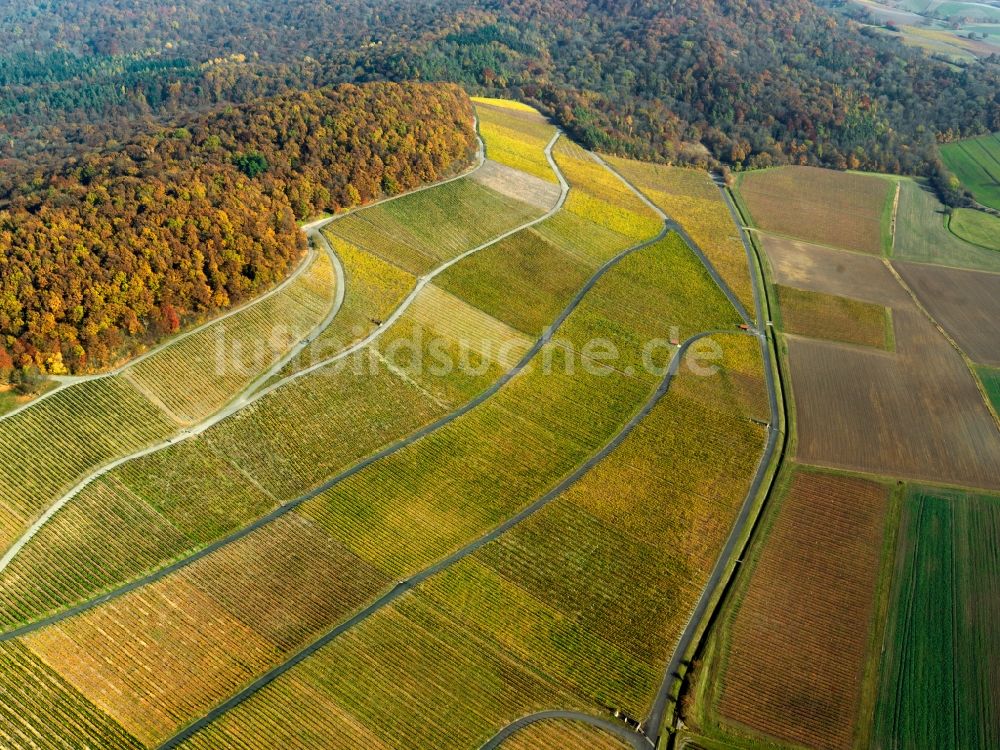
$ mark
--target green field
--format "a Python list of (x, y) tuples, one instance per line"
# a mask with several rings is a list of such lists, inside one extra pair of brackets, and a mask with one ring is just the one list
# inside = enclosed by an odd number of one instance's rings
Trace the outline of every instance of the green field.
[(498, 193), (469, 178), (464, 178), (354, 212), (330, 224), (327, 228), (328, 232), (395, 265), (413, 275), (424, 275), (444, 262), (542, 214), (542, 210)]
[(913, 180), (903, 179), (900, 183), (900, 191), (893, 254), (895, 259), (934, 263), (971, 269), (1000, 271), (1000, 254), (965, 242), (947, 229), (945, 209), (929, 187)]
[(995, 133), (986, 136), (945, 144), (940, 147), (941, 155), (946, 165), (973, 194), (978, 202), (1000, 210), (1000, 134)]
[(1000, 369), (985, 367), (977, 367), (977, 373), (996, 411), (1000, 413)]
[(896, 571), (876, 718), (875, 747), (995, 748), (1000, 745), (1000, 705), (996, 701), (996, 667), (1000, 645), (1000, 498), (940, 490), (912, 488), (904, 504)]
[(888, 309), (882, 306), (838, 296), (775, 285), (775, 290), (779, 299), (782, 329), (788, 333), (887, 349), (892, 340), (890, 314)]
[(975, 209), (957, 209), (952, 216), (949, 223), (950, 230), (959, 237), (973, 244), (995, 251), (1000, 251), (1000, 218)]

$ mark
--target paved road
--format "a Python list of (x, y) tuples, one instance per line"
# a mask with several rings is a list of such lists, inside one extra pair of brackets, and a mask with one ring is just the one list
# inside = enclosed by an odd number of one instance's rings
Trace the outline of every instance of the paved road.
[(585, 723), (602, 729), (614, 735), (637, 750), (648, 750), (653, 745), (647, 738), (629, 729), (623, 724), (595, 717), (581, 712), (560, 710), (549, 710), (523, 717), (508, 725), (482, 746), (481, 750), (495, 750), (506, 740), (521, 730), (533, 724), (545, 721), (573, 721)]
[[(757, 321), (761, 322), (762, 330), (755, 332), (761, 342), (764, 372), (771, 414), (765, 450), (733, 528), (672, 655), (653, 706), (644, 724), (654, 745), (659, 741), (666, 707), (682, 660), (693, 644), (695, 636), (707, 613), (712, 598), (729, 575), (733, 557), (741, 538), (755, 521), (754, 506), (781, 438), (783, 447), (784, 432), (777, 427), (784, 422), (779, 408), (770, 347), (768, 341), (771, 329), (765, 320), (760, 285), (755, 282), (753, 286)], [(756, 267), (755, 254), (730, 197), (723, 185), (718, 185), (737, 228), (751, 267)], [(757, 271), (752, 271), (752, 278), (757, 278)]]
[[(323, 246), (333, 265), (335, 276), (335, 298), (330, 310), (323, 320), (271, 367), (234, 396), (226, 405), (209, 417), (164, 440), (103, 465), (82, 479), (47, 509), (0, 558), (0, 573), (4, 570), (46, 523), (92, 482), (124, 464), (155, 453), (198, 436), (283, 385), (322, 366), (341, 359), (362, 346), (358, 345), (310, 368), (293, 374), (265, 388), (267, 381), (287, 365), (327, 327), (339, 312), (345, 298), (346, 280), (342, 263), (321, 231), (323, 227), (343, 217), (346, 213), (309, 222), (299, 227), (311, 238)], [(72, 382), (114, 376), (187, 337), (261, 302), (285, 288), (309, 266), (305, 261), (291, 276), (267, 294), (166, 342), (115, 370), (83, 378), (73, 378)], [(468, 177), (485, 164), (485, 147), (478, 133), (478, 118), (475, 123), (478, 143), (475, 166), (459, 175), (425, 185), (406, 193), (381, 199), (365, 206), (362, 210)], [(423, 284), (403, 302), (391, 318), (362, 343), (366, 343), (378, 337), (409, 305)], [(465, 257), (493, 243), (491, 241), (459, 257)], [(15, 411), (20, 411), (39, 403), (40, 398)], [(431, 275), (435, 275), (455, 261), (451, 261)], [(557, 137), (557, 132), (549, 146), (549, 152)], [(311, 247), (308, 258), (316, 256)], [(58, 388), (44, 395), (49, 396), (62, 388)], [(566, 199), (564, 190), (559, 206)], [(550, 162), (559, 173), (550, 155)]]

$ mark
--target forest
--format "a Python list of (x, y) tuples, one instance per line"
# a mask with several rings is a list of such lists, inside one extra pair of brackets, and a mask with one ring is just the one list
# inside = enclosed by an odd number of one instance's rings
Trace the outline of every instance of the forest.
[(0, 377), (35, 369), (54, 374), (87, 372), (110, 364), (185, 324), (252, 297), (284, 278), (306, 248), (296, 220), (361, 204), (445, 176), (469, 163), (475, 148), (471, 104), (458, 86), (373, 83), (360, 86), (349, 84), (278, 96), (190, 118), (183, 126), (153, 129), (37, 172), (29, 183), (7, 187), (0, 215)]
[(283, 277), (303, 250), (294, 219), (351, 205), (446, 174), (472, 152), (469, 103), (460, 89), (419, 87), (418, 82), (451, 82), (473, 93), (519, 98), (535, 105), (586, 147), (663, 162), (738, 169), (792, 163), (929, 175), (949, 204), (966, 201), (938, 157), (937, 143), (1000, 129), (1000, 65), (990, 58), (960, 66), (946, 64), (803, 0), (291, 0), (284, 2), (195, 0), (9, 0), (0, 10), (0, 376), (34, 365), (51, 372), (81, 372), (104, 366), (184, 323), (246, 299)]

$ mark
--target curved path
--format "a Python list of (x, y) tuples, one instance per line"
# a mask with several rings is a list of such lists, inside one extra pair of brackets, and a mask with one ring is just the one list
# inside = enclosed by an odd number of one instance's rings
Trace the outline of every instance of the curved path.
[[(736, 570), (732, 559), (743, 535), (751, 528), (757, 517), (753, 510), (784, 431), (777, 426), (782, 422), (777, 396), (769, 338), (771, 329), (764, 317), (761, 289), (764, 279), (756, 272), (755, 254), (731, 198), (723, 185), (719, 185), (722, 196), (739, 231), (739, 235), (747, 255), (751, 278), (756, 280), (753, 286), (756, 317), (762, 327), (754, 332), (761, 342), (764, 373), (771, 415), (765, 448), (745, 499), (729, 536), (686, 626), (679, 639), (665, 672), (664, 678), (650, 712), (644, 723), (655, 746), (659, 740), (666, 708), (672, 687), (677, 679), (681, 662), (695, 640), (696, 635), (706, 616), (712, 599), (719, 588)], [(732, 563), (734, 570), (729, 570)]]
[[(344, 302), (346, 281), (343, 265), (321, 230), (327, 225), (353, 212), (348, 212), (336, 216), (315, 220), (300, 227), (310, 238), (322, 244), (333, 265), (335, 277), (335, 298), (330, 310), (323, 320), (266, 371), (235, 395), (232, 400), (211, 416), (174, 434), (169, 438), (103, 465), (85, 477), (47, 509), (0, 558), (0, 574), (41, 528), (71, 500), (92, 482), (122, 465), (160, 451), (199, 435), (276, 389), (309, 372), (338, 360), (361, 348), (360, 343), (306, 370), (295, 373), (261, 390), (264, 385), (299, 354), (334, 320)], [(119, 368), (97, 375), (72, 379), (73, 383), (116, 375), (158, 352), (202, 330), (263, 301), (287, 286), (308, 267), (310, 263), (303, 263), (292, 276), (267, 294), (162, 344)], [(422, 186), (414, 190), (367, 204), (362, 210), (465, 178), (479, 170), (485, 162), (485, 145), (478, 135), (478, 117), (474, 122), (477, 134), (476, 165), (458, 175)], [(462, 258), (508, 236), (510, 232), (465, 254), (434, 271), (428, 280)], [(362, 343), (374, 340), (389, 326), (383, 325)], [(426, 281), (402, 303), (408, 307)], [(38, 404), (39, 399), (22, 407), (18, 411)], [(44, 395), (49, 396), (67, 386), (62, 386)], [(566, 186), (560, 198), (560, 205), (565, 200)], [(405, 309), (394, 312), (393, 322)], [(316, 256), (314, 249), (310, 248), (309, 258)], [(560, 135), (557, 131), (548, 150)], [(531, 226), (537, 220), (515, 230)]]
[(648, 738), (630, 730), (625, 725), (589, 715), (581, 712), (564, 710), (548, 710), (521, 717), (505, 727), (493, 737), (481, 746), (481, 750), (494, 750), (519, 731), (531, 725), (544, 721), (571, 721), (585, 723), (604, 730), (620, 739), (637, 750), (647, 750), (654, 745)]
[[(683, 342), (672, 359), (665, 375), (652, 395), (640, 409), (612, 439), (553, 488), (520, 512), (485, 534), (445, 558), (402, 581), (349, 619), (332, 629), (284, 662), (263, 675), (201, 718), (183, 729), (160, 746), (160, 750), (174, 748), (334, 640), (436, 574), (445, 570), (492, 542), (542, 509), (562, 494), (618, 447), (649, 413), (666, 393), (689, 347), (702, 338), (721, 333), (731, 334), (732, 330), (712, 330), (696, 334)], [(520, 371), (555, 331), (603, 273), (599, 272), (578, 295), (550, 329), (536, 344), (514, 370)], [(650, 245), (662, 238), (662, 236), (625, 251), (603, 267), (604, 272), (631, 253)], [(471, 405), (461, 412), (471, 409)]]
[[(593, 158), (614, 174), (636, 194), (642, 201), (662, 218), (665, 228), (678, 233), (697, 257), (743, 319), (753, 329), (746, 333), (756, 336), (761, 342), (764, 374), (768, 393), (771, 416), (765, 448), (750, 487), (732, 530), (684, 630), (679, 638), (648, 716), (642, 724), (648, 734), (631, 731), (621, 725), (615, 725), (631, 737), (640, 739), (639, 747), (657, 746), (671, 689), (676, 680), (680, 663), (690, 647), (707, 611), (713, 595), (724, 578), (732, 556), (741, 537), (754, 520), (752, 516), (753, 507), (765, 479), (781, 432), (774, 426), (779, 417), (776, 387), (771, 366), (771, 354), (765, 330), (769, 329), (764, 320), (763, 307), (758, 284), (753, 285), (757, 326), (693, 238), (635, 185), (607, 163), (597, 153), (592, 153)], [(756, 278), (753, 250), (742, 228), (742, 224), (728, 195), (723, 188), (723, 196), (735, 224), (740, 230), (740, 237), (747, 255), (748, 272), (752, 278)], [(484, 746), (483, 750), (497, 747), (501, 741), (532, 721), (530, 716), (515, 721)], [(706, 333), (685, 341), (686, 346)]]

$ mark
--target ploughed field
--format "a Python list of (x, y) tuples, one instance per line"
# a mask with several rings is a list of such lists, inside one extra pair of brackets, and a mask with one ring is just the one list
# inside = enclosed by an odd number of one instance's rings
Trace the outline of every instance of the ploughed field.
[[(901, 179), (896, 216), (876, 222), (883, 178), (788, 167), (743, 175), (737, 197), (757, 225), (753, 233), (766, 265), (774, 325), (778, 326), (790, 419), (788, 457), (777, 479), (709, 639), (696, 656), (681, 710), (687, 728), (680, 746), (730, 747), (891, 748), (911, 747), (988, 748), (998, 744), (1000, 685), (996, 678), (997, 523), (1000, 483), (1000, 423), (997, 419), (996, 275), (989, 254), (949, 234), (936, 199), (914, 181)], [(859, 201), (867, 184), (874, 202)]]
[[(668, 662), (747, 495), (764, 447), (769, 411), (759, 338), (738, 328), (745, 320), (730, 299), (752, 304), (746, 261), (730, 241), (713, 243), (727, 209), (716, 191), (678, 171), (643, 183), (659, 208), (658, 189), (680, 207), (685, 190), (702, 210), (674, 217), (705, 249), (700, 256), (615, 172), (561, 135), (532, 109), (490, 99), (476, 106), (487, 160), (464, 176), (338, 217), (322, 229), (304, 272), (286, 287), (228, 320), (248, 343), (265, 321), (280, 322), (287, 334), (250, 367), (246, 348), (217, 349), (220, 336), (208, 328), (108, 378), (72, 385), (1, 423), (15, 437), (28, 424), (43, 437), (62, 421), (80, 419), (80, 458), (49, 450), (57, 478), (10, 501), (9, 539), (22, 538), (0, 567), (0, 659), (17, 721), (0, 723), (0, 737), (8, 747), (343, 747), (478, 748), (508, 724), (538, 711), (569, 710), (613, 723), (612, 732), (574, 718), (548, 719), (515, 732), (503, 747), (629, 748), (641, 739), (632, 727), (650, 711)], [(208, 368), (219, 351), (239, 364), (239, 377)], [(42, 512), (44, 521), (24, 535), (25, 521)], [(717, 265), (725, 288), (716, 283), (704, 258)]]

